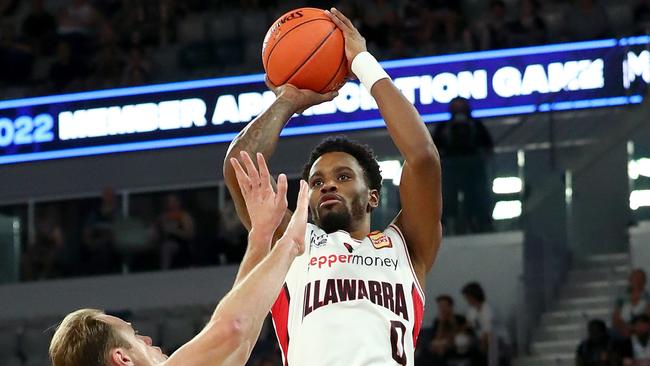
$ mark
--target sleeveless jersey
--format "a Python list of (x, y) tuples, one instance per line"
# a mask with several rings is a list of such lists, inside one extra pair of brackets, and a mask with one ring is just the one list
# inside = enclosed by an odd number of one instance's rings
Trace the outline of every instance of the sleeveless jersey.
[(284, 286), (271, 311), (285, 366), (329, 366), (414, 365), (414, 350), (423, 315), (425, 298), (412, 267), (404, 238), (397, 226), (391, 225), (383, 232), (373, 232), (361, 241), (352, 238), (348, 232), (340, 231), (328, 234), (313, 224), (308, 224), (305, 240), (306, 252), (295, 259), (286, 277)]

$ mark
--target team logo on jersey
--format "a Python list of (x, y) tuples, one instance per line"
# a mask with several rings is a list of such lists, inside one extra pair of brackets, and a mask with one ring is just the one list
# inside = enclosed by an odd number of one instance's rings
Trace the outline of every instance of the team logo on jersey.
[(310, 246), (313, 247), (321, 247), (326, 245), (328, 238), (328, 237), (327, 233), (319, 235), (318, 235), (313, 231), (311, 231), (310, 236)]
[(388, 248), (392, 248), (392, 243), (391, 239), (382, 232), (378, 231), (372, 231), (368, 236), (370, 239), (373, 245), (376, 249)]
[(350, 244), (346, 243), (343, 243), (346, 248), (347, 249), (349, 253), (352, 253), (353, 252), (353, 248)]

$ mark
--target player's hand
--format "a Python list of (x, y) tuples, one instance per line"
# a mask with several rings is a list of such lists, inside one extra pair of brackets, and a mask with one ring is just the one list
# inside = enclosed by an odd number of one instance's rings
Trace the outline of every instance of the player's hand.
[(246, 168), (246, 172), (237, 159), (231, 157), (231, 163), (234, 169), (251, 221), (251, 230), (262, 237), (268, 237), (270, 244), (270, 239), (281, 222), (287, 209), (287, 200), (286, 196), (287, 188), (287, 180), (286, 175), (282, 174), (278, 175), (277, 188), (277, 193), (273, 189), (268, 168), (262, 153), (257, 153), (257, 160), (259, 171), (255, 166), (251, 158), (247, 152), (243, 151), (240, 154), (241, 160)]
[(273, 91), (278, 99), (281, 99), (291, 103), (294, 113), (301, 113), (308, 108), (334, 99), (338, 95), (338, 91), (334, 91), (322, 94), (306, 89), (300, 89), (290, 84), (285, 84), (281, 86), (274, 86), (266, 76), (265, 78), (265, 82), (268, 88)]
[(350, 20), (338, 10), (333, 7), (328, 11), (324, 11), (342, 32), (344, 37), (345, 45), (345, 52), (348, 63), (348, 67), (351, 74), (351, 64), (354, 59), (359, 53), (367, 51), (366, 42), (365, 38), (362, 36)]
[(305, 235), (307, 222), (309, 198), (308, 191), (308, 185), (304, 180), (300, 180), (300, 190), (298, 196), (296, 208), (286, 229), (281, 238), (277, 241), (276, 246), (288, 246), (296, 256), (303, 254), (305, 250)]

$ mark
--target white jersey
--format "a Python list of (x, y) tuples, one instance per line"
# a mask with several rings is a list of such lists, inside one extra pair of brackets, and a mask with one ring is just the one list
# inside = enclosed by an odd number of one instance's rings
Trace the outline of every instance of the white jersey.
[(285, 366), (335, 366), (414, 365), (414, 351), (423, 316), (425, 298), (412, 267), (404, 238), (397, 226), (391, 225), (383, 232), (373, 232), (361, 241), (352, 238), (348, 232), (340, 231), (328, 234), (316, 226), (308, 224), (305, 240), (306, 248), (305, 253), (295, 259), (287, 275), (284, 286), (271, 311)]

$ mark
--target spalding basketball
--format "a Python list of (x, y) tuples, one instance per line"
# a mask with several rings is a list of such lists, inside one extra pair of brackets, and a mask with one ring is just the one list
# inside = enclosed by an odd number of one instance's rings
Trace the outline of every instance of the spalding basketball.
[(272, 84), (278, 86), (288, 83), (302, 89), (308, 89), (321, 93), (336, 90), (342, 86), (348, 73), (348, 67), (345, 55), (343, 34), (330, 19), (323, 10), (315, 8), (300, 8), (288, 12), (275, 21), (265, 36), (262, 52), (262, 62), (268, 78)]

